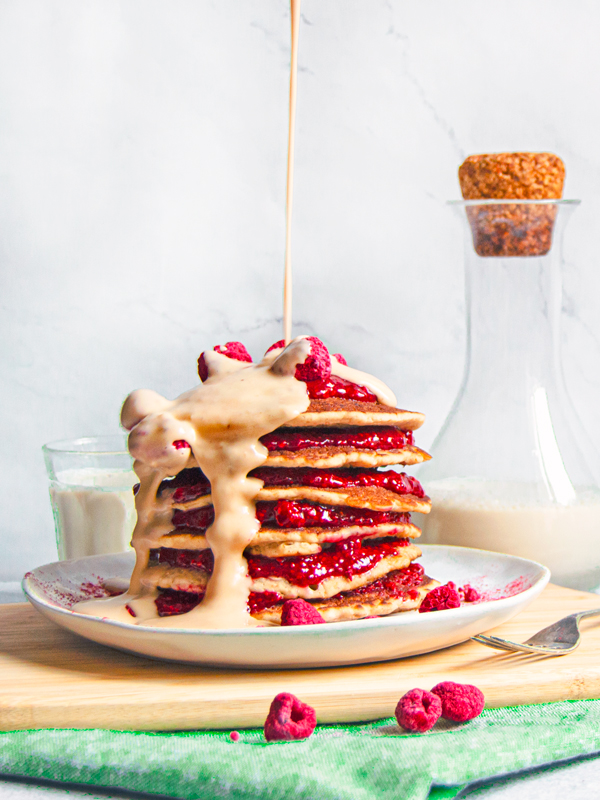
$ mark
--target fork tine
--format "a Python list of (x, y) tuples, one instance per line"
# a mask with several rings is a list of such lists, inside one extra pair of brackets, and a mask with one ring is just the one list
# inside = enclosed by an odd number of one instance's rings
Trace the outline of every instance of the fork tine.
[(500, 639), (496, 637), (487, 637), (482, 635), (478, 635), (471, 638), (487, 646), (511, 652), (521, 652), (533, 654), (538, 654), (554, 656), (566, 655), (577, 647), (577, 645), (565, 648), (555, 648), (551, 646), (531, 645), (518, 643)]
[(502, 649), (511, 652), (513, 651), (513, 647), (509, 643), (499, 639), (495, 637), (488, 637), (482, 634), (471, 637), (473, 640), (485, 645), (498, 649)]

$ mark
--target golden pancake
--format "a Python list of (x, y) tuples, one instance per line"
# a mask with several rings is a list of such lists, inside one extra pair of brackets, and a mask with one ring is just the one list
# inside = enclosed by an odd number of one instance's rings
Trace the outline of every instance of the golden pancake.
[[(402, 494), (377, 486), (348, 487), (331, 489), (319, 488), (307, 486), (287, 487), (270, 486), (262, 488), (256, 497), (256, 501), (275, 501), (280, 499), (295, 500), (306, 500), (320, 504), (334, 506), (343, 506), (384, 511), (429, 513), (432, 504), (428, 497), (420, 498), (410, 494)], [(184, 511), (211, 505), (212, 500), (210, 495), (205, 495), (196, 499), (181, 503), (173, 503), (173, 508)]]
[[(419, 593), (417, 598), (397, 597), (377, 591), (369, 592), (368, 587), (360, 592), (352, 591), (346, 592), (328, 599), (312, 601), (311, 605), (319, 612), (326, 622), (336, 622), (361, 619), (372, 616), (385, 616), (394, 613), (418, 609), (425, 595), (440, 583), (424, 575), (424, 582), (415, 590)], [(259, 611), (253, 612), (252, 616), (263, 621), (280, 625), (282, 603)]]
[[(299, 555), (306, 553), (321, 551), (321, 544), (338, 542), (348, 538), (359, 536), (366, 539), (381, 538), (418, 538), (421, 534), (420, 528), (411, 523), (394, 524), (390, 523), (382, 523), (377, 525), (330, 528), (321, 527), (290, 529), (262, 529), (255, 536), (246, 550), (252, 555), (269, 555), (269, 557), (276, 557), (274, 549), (263, 549), (269, 544), (297, 546), (296, 552), (288, 546), (286, 555)], [(204, 533), (189, 528), (170, 532), (157, 539), (156, 547), (190, 550), (203, 550), (209, 547)], [(304, 545), (310, 545), (311, 549), (302, 549)]]
[(408, 411), (377, 403), (362, 402), (349, 399), (332, 397), (323, 399), (312, 399), (306, 411), (280, 427), (352, 427), (377, 425), (394, 426), (406, 430), (414, 430), (420, 427), (425, 419), (425, 415), (417, 412)]
[(270, 452), (265, 463), (266, 467), (300, 467), (323, 468), (348, 467), (377, 467), (393, 465), (408, 465), (415, 464), (430, 460), (431, 456), (419, 448), (413, 445), (408, 445), (398, 450), (362, 450), (352, 446), (344, 447), (335, 446), (306, 448), (294, 451), (279, 450)]
[(259, 531), (251, 542), (251, 546), (268, 542), (315, 542), (322, 543), (327, 542), (331, 543), (357, 536), (375, 538), (379, 538), (392, 536), (406, 538), (418, 538), (421, 534), (420, 528), (411, 523), (381, 523), (374, 525), (363, 525), (345, 526), (336, 528), (332, 527), (280, 528), (264, 528)]

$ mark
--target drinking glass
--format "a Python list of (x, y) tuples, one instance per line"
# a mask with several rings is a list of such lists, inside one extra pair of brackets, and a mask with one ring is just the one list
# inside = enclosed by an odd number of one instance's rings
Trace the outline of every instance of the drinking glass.
[(136, 518), (133, 489), (138, 479), (132, 469), (132, 459), (127, 450), (125, 435), (88, 437), (45, 444), (42, 448), (50, 484), (50, 495), (54, 518), (59, 559), (64, 560), (92, 555), (122, 552), (128, 549)]

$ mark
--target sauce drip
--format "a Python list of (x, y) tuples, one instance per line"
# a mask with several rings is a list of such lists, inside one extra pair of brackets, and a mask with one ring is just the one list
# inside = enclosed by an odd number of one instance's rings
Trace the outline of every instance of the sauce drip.
[(202, 603), (177, 622), (178, 627), (205, 628), (236, 628), (259, 624), (248, 614), (247, 606), (250, 582), (243, 552), (259, 529), (254, 500), (263, 483), (247, 474), (265, 462), (268, 451), (260, 443), (260, 437), (294, 418), (307, 409), (309, 402), (305, 384), (294, 378), (296, 366), (305, 360), (310, 347), (304, 339), (296, 339), (278, 356), (255, 365), (233, 360), (213, 351), (205, 354), (209, 375), (206, 381), (173, 401), (144, 390), (135, 391), (124, 401), (121, 423), (130, 430), (129, 447), (140, 483), (136, 496), (137, 522), (132, 541), (136, 554), (136, 562), (128, 592), (120, 597), (88, 601), (74, 605), (74, 611), (84, 613), (155, 626), (173, 625), (168, 618), (159, 619), (155, 603), (157, 590), (143, 583), (150, 552), (170, 529), (172, 508), (168, 497), (161, 498), (158, 493), (163, 480), (196, 463), (210, 482), (215, 519), (205, 533), (214, 558), (214, 568)]
[(291, 54), (290, 77), (287, 173), (286, 202), (286, 233), (284, 279), (284, 307), (283, 320), (285, 345), (291, 341), (292, 317), (292, 276), (291, 253), (291, 236), (293, 193), (293, 178), (297, 82), (298, 48), (300, 13), (300, 0), (291, 0)]

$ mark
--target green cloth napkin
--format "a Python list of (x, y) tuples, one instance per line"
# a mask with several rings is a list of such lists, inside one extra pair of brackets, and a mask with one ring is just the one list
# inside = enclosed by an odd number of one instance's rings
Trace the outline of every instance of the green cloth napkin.
[(600, 700), (586, 700), (488, 710), (472, 722), (457, 724), (441, 721), (427, 734), (408, 734), (400, 730), (392, 718), (358, 726), (320, 726), (307, 741), (266, 744), (261, 730), (241, 731), (239, 742), (231, 742), (228, 732), (192, 732), (158, 733), (93, 730), (44, 730), (0, 733), (0, 773), (148, 792), (188, 799), (230, 798), (234, 800), (373, 800), (421, 800), (453, 797), (467, 784), (494, 776), (600, 751)]

